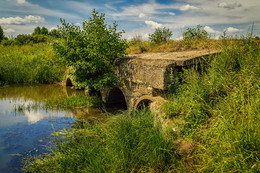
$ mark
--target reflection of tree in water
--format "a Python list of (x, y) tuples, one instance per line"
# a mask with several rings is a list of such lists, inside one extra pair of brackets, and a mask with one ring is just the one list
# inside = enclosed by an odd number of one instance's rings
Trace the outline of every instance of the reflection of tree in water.
[(97, 108), (88, 108), (84, 109), (74, 109), (69, 111), (73, 114), (73, 116), (79, 119), (80, 121), (81, 119), (86, 120), (92, 122), (94, 121), (106, 119), (108, 115), (108, 114)]
[[(33, 116), (28, 116), (32, 122), (36, 122), (44, 117), (35, 113), (42, 109), (40, 103), (44, 101), (51, 100), (55, 100), (69, 96), (76, 95), (85, 95), (85, 90), (76, 90), (70, 87), (66, 87), (58, 85), (47, 85), (27, 86), (23, 86), (13, 86), (0, 88), (0, 100), (10, 99), (17, 100), (24, 100), (21, 105), (20, 111), (27, 114)], [(72, 116), (80, 119), (97, 120), (103, 119), (106, 115), (99, 109), (95, 108), (77, 109), (78, 108), (72, 109), (65, 109), (51, 109), (52, 112), (56, 112), (63, 111), (67, 112), (68, 115), (64, 115), (67, 117), (71, 117), (71, 113), (74, 115)], [(22, 104), (25, 101), (30, 101), (31, 105), (26, 104)], [(19, 113), (19, 108), (17, 110)]]
[(69, 86), (67, 86), (66, 89), (67, 96), (78, 95), (85, 95), (85, 90), (77, 90)]
[(23, 98), (25, 100), (41, 101), (48, 100), (54, 100), (60, 98), (61, 98), (67, 95), (65, 87), (58, 85), (46, 85), (28, 86), (24, 86), (20, 85), (22, 86), (13, 86), (0, 88), (0, 99), (8, 98), (17, 99)]

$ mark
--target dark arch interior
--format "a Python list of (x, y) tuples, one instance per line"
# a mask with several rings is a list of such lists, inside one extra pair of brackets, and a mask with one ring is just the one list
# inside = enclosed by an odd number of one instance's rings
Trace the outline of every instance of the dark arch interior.
[(66, 82), (66, 86), (73, 86), (72, 82), (70, 78), (67, 78)]
[(127, 105), (125, 99), (125, 97), (122, 92), (119, 88), (115, 88), (111, 90), (109, 94), (108, 99), (106, 103), (107, 103), (107, 109), (112, 110), (110, 111), (117, 110), (127, 110)]
[(150, 106), (150, 103), (152, 103), (152, 101), (148, 99), (144, 99), (140, 101), (137, 106), (136, 109), (141, 110), (142, 109)]

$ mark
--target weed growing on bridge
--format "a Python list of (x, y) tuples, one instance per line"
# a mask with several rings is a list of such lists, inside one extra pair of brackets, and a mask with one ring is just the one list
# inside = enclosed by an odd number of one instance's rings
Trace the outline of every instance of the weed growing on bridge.
[(188, 166), (190, 164), (188, 160), (193, 160), (193, 171), (204, 172), (260, 172), (260, 167), (259, 148), (260, 140), (259, 136), (260, 132), (259, 126), (260, 122), (260, 113), (259, 109), (260, 105), (260, 49), (259, 44), (253, 38), (244, 38), (240, 39), (230, 39), (229, 43), (222, 53), (209, 62), (209, 67), (199, 74), (195, 69), (186, 70), (183, 75), (183, 83), (179, 88), (177, 94), (172, 96), (171, 100), (167, 103), (165, 109), (166, 115), (174, 121), (179, 136), (193, 141), (195, 147), (193, 149), (193, 155), (187, 155), (183, 157)]
[(61, 78), (61, 69), (59, 64), (55, 63), (54, 58), (54, 53), (51, 48), (51, 47), (46, 44), (36, 44), (32, 46), (27, 45), (25, 46), (10, 46), (0, 47), (1, 51), (0, 52), (0, 84), (6, 84), (27, 83), (31, 84), (40, 83), (53, 83)]
[(144, 110), (136, 113), (126, 113), (109, 118), (105, 123), (96, 123), (92, 124), (85, 122), (84, 128), (79, 128), (75, 127), (72, 131), (65, 130), (61, 133), (66, 134), (62, 136), (56, 136), (55, 140), (57, 147), (52, 152), (31, 160), (24, 169), (27, 172), (166, 172), (174, 167), (177, 163), (178, 155), (176, 154), (174, 145), (172, 142), (173, 136), (169, 133), (164, 132), (161, 123), (149, 112)]

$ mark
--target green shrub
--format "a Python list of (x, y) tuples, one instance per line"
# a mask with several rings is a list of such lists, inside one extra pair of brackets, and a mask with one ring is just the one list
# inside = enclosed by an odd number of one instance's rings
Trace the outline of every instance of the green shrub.
[(200, 40), (209, 38), (209, 34), (203, 29), (204, 30), (200, 29), (203, 27), (201, 25), (197, 25), (197, 27), (195, 28), (188, 28), (186, 32), (183, 33), (183, 39), (186, 40)]
[(8, 40), (4, 40), (0, 43), (4, 46), (8, 46), (15, 45), (16, 44), (14, 39), (10, 39)]
[(201, 25), (197, 25), (197, 27), (195, 28), (188, 28), (183, 34), (183, 40), (184, 44), (187, 48), (196, 47), (196, 44), (198, 44), (202, 42), (203, 41), (209, 41), (207, 40), (211, 37), (210, 36), (204, 29), (200, 29), (203, 27)]
[(125, 55), (127, 46), (126, 40), (121, 39), (122, 32), (116, 32), (117, 23), (114, 23), (112, 28), (112, 26), (108, 26), (105, 23), (105, 14), (98, 15), (94, 8), (92, 13), (92, 17), (88, 21), (84, 21), (82, 29), (78, 26), (65, 22), (65, 20), (61, 20), (62, 25), (63, 26), (59, 28), (64, 42), (57, 42), (54, 46), (58, 56), (61, 57), (61, 61), (67, 65), (72, 66), (74, 70), (72, 74), (75, 78), (76, 83), (81, 86), (86, 86), (99, 90), (106, 86), (111, 87), (115, 86), (119, 80), (114, 73), (115, 68), (114, 65), (114, 60), (119, 57)]
[(172, 30), (171, 32), (169, 28), (167, 28), (163, 27), (165, 28), (156, 28), (154, 33), (149, 35), (149, 40), (153, 43), (158, 44), (160, 43), (169, 41), (171, 36), (172, 36)]

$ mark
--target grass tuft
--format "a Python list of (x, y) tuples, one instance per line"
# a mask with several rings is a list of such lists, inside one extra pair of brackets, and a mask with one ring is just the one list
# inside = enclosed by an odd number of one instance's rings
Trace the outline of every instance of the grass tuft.
[(76, 128), (75, 126), (73, 131), (63, 130), (64, 135), (55, 137), (57, 147), (53, 152), (40, 156), (29, 161), (24, 169), (27, 172), (150, 172), (166, 172), (173, 168), (177, 163), (178, 156), (176, 153), (175, 147), (172, 141), (172, 135), (163, 131), (162, 124), (148, 111), (143, 110), (132, 114), (126, 113), (109, 118), (106, 123), (96, 123), (92, 124), (85, 122), (84, 128)]

